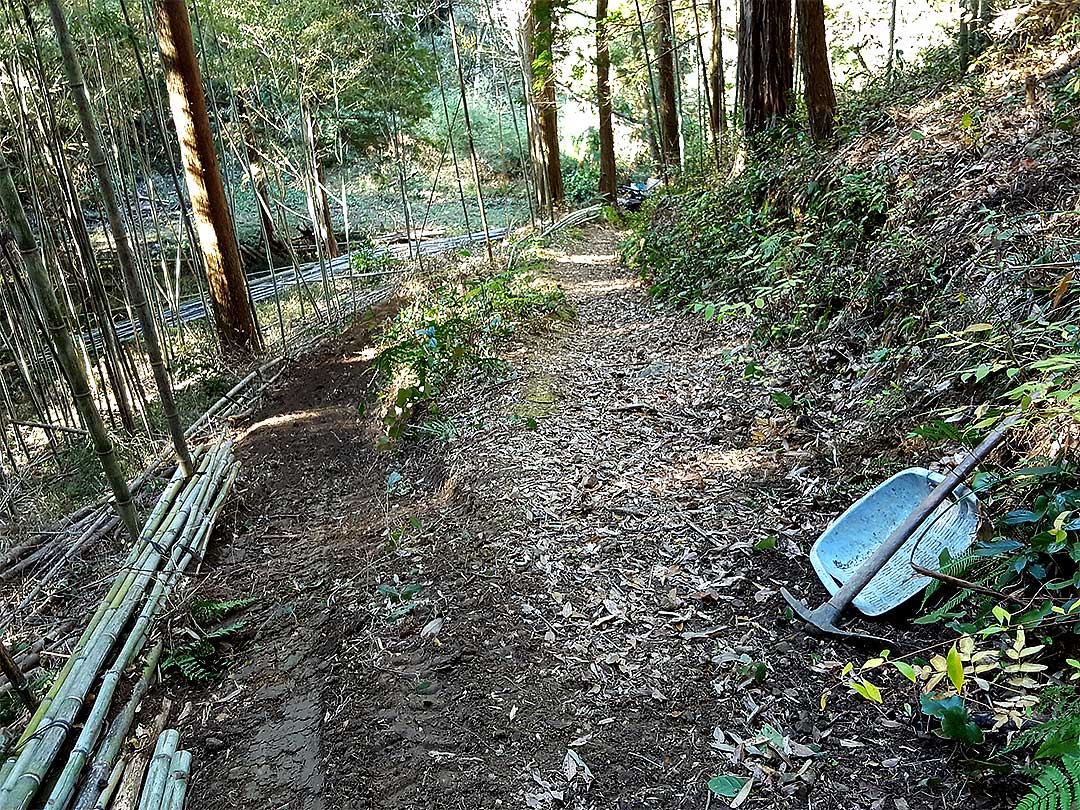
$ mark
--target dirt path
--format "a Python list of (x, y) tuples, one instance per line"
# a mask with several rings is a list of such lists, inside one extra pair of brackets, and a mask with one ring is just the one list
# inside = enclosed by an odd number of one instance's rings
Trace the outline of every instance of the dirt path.
[(357, 415), (367, 375), (365, 326), (354, 328), (293, 377), (256, 418), (241, 445), (246, 505), (235, 534), (208, 562), (208, 592), (221, 597), (260, 596), (228, 676), (210, 692), (191, 690), (184, 713), (198, 763), (192, 807), (196, 810), (263, 808), (715, 808), (727, 805), (705, 787), (720, 772), (755, 777), (743, 806), (838, 808), (939, 806), (959, 800), (959, 789), (934, 781), (948, 768), (937, 748), (921, 749), (908, 719), (891, 717), (840, 693), (825, 718), (817, 708), (823, 688), (836, 682), (829, 664), (853, 653), (805, 639), (783, 620), (777, 586), (806, 578), (804, 560), (791, 553), (753, 551), (753, 544), (770, 535), (791, 550), (821, 527), (832, 507), (807, 503), (798, 516), (784, 510), (801, 485), (786, 474), (801, 458), (752, 445), (770, 413), (766, 394), (745, 384), (723, 330), (656, 304), (639, 282), (614, 265), (615, 235), (598, 228), (574, 248), (554, 254), (549, 266), (578, 314), (576, 321), (518, 341), (507, 358), (519, 375), (501, 384), (473, 380), (444, 402), (453, 435), (376, 453), (374, 420)]

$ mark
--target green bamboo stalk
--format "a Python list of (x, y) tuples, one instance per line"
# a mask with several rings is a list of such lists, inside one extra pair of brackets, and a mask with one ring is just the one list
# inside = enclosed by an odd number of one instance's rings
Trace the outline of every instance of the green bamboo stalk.
[(127, 766), (127, 761), (124, 759), (120, 759), (113, 768), (105, 788), (101, 791), (100, 796), (96, 804), (94, 805), (93, 810), (106, 810), (121, 783), (123, 777)]
[(81, 65), (76, 55), (65, 16), (58, 0), (47, 0), (57, 37), (68, 82), (78, 114), (83, 135), (87, 143), (89, 158), (96, 176), (118, 259), (132, 304), (139, 322), (146, 350), (162, 405), (162, 409), (179, 462), (186, 475), (190, 475), (193, 469), (191, 456), (177, 411), (169, 375), (164, 363), (156, 324), (147, 301), (141, 278), (136, 267), (129, 237), (121, 215), (110, 171), (102, 148)]
[(192, 757), (190, 751), (180, 750), (175, 753), (172, 761), (169, 782), (160, 806), (161, 810), (183, 810), (189, 786)]
[(164, 645), (160, 642), (150, 651), (141, 677), (120, 714), (111, 723), (75, 801), (74, 810), (93, 810), (100, 802), (119, 764), (118, 757), (135, 718), (139, 705), (154, 681), (157, 667)]
[(43, 316), (63, 372), (83, 424), (90, 435), (107, 481), (113, 492), (115, 506), (132, 538), (136, 539), (139, 535), (138, 521), (127, 484), (112, 443), (92, 396), (84, 367), (81, 363), (67, 323), (45, 267), (39, 245), (31, 229), (14, 183), (10, 167), (5, 157), (0, 153), (0, 206), (10, 226), (24, 266)]
[[(61, 810), (68, 806), (74, 793), (79, 776), (94, 750), (102, 733), (106, 716), (111, 708), (113, 697), (121, 676), (145, 639), (145, 634), (139, 643), (122, 651), (113, 665), (103, 678), (97, 692), (93, 709), (86, 720), (64, 768), (54, 784), (52, 792), (45, 804), (46, 810)], [(141, 698), (152, 679), (164, 647), (160, 641), (150, 652), (142, 676), (133, 694)]]
[[(130, 584), (135, 572), (145, 567), (147, 559), (152, 552), (152, 548), (147, 539), (155, 535), (184, 482), (178, 469), (150, 514), (143, 532), (143, 540), (133, 548), (101, 604), (96, 610), (65, 665), (57, 677), (19, 741), (20, 745), (33, 735), (50, 707), (53, 700), (62, 688), (81, 652), (97, 630), (106, 611), (121, 590)], [(0, 770), (0, 786), (6, 774)]]
[(172, 760), (179, 742), (179, 733), (174, 729), (166, 729), (159, 737), (146, 777), (137, 810), (158, 810), (161, 806), (171, 769)]

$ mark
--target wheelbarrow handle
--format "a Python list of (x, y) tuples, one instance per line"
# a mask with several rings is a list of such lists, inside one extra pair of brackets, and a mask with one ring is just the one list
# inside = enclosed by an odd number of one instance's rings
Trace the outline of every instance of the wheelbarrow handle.
[(845, 611), (863, 589), (915, 532), (924, 521), (943, 503), (974, 469), (1002, 440), (1006, 433), (1019, 418), (1019, 414), (1014, 414), (1006, 419), (996, 428), (921, 501), (879, 547), (862, 564), (827, 603), (830, 612), (837, 616)]

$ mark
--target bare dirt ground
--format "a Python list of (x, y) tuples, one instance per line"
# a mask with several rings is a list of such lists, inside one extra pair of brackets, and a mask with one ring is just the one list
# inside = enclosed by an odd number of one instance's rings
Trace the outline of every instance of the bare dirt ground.
[[(377, 420), (357, 409), (370, 380), (369, 324), (357, 325), (287, 380), (254, 418), (241, 442), (243, 503), (232, 530), (207, 560), (203, 593), (223, 598), (258, 596), (225, 676), (209, 688), (165, 683), (181, 696), (183, 734), (197, 761), (191, 805), (195, 810), (416, 808), (721, 808), (732, 804), (706, 787), (720, 773), (752, 780), (734, 804), (745, 807), (858, 808), (1001, 807), (1003, 798), (970, 794), (951, 745), (926, 735), (922, 722), (834, 689), (824, 713), (819, 702), (844, 662), (867, 654), (810, 638), (785, 619), (780, 584), (821, 598), (801, 551), (846, 503), (837, 497), (807, 496), (798, 471), (837, 463), (821, 449), (786, 448), (766, 391), (748, 384), (733, 353), (745, 336), (664, 307), (614, 262), (616, 234), (598, 227), (550, 256), (549, 271), (564, 288), (577, 319), (516, 339), (506, 356), (516, 373), (510, 380), (468, 380), (443, 403), (452, 436), (408, 441), (391, 452), (376, 452)], [(777, 537), (776, 549), (754, 550), (767, 537)]]

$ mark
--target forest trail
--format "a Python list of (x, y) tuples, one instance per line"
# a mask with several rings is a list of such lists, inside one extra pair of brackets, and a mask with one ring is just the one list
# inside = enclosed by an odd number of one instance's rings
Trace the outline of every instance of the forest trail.
[(211, 553), (204, 590), (219, 598), (258, 596), (228, 675), (210, 690), (191, 689), (183, 712), (188, 742), (197, 752), (192, 806), (201, 810), (261, 808), (700, 808), (725, 806), (705, 786), (766, 725), (797, 744), (822, 745), (830, 764), (806, 754), (763, 765), (769, 807), (804, 806), (813, 789), (816, 808), (868, 806), (875, 797), (906, 796), (912, 808), (944, 759), (924, 756), (899, 722), (872, 728), (864, 711), (839, 711), (824, 728), (815, 710), (828, 676), (813, 673), (806, 662), (838, 654), (784, 623), (777, 587), (795, 579), (807, 591), (804, 561), (753, 552), (752, 545), (781, 521), (776, 503), (793, 485), (777, 472), (776, 455), (750, 444), (764, 394), (749, 387), (730, 359), (731, 337), (718, 326), (658, 304), (615, 259), (616, 233), (595, 227), (566, 251), (552, 251), (547, 269), (564, 288), (577, 319), (518, 339), (506, 358), (517, 374), (507, 382), (471, 381), (448, 397), (442, 411), (454, 424), (454, 439), (406, 443), (392, 453), (375, 452), (376, 419), (357, 415), (368, 378), (366, 323), (353, 328), (290, 378), (255, 417), (240, 444), (245, 505), (231, 539)]

